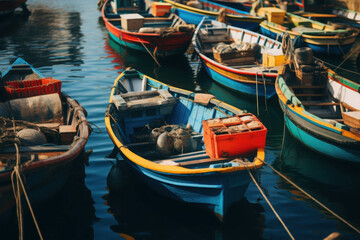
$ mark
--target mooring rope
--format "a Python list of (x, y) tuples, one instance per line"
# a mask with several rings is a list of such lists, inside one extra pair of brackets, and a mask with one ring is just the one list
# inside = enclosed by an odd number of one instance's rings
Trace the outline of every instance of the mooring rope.
[(139, 41), (142, 45), (147, 51), (149, 54), (154, 60), (158, 65), (160, 68), (161, 66), (157, 60), (155, 56), (153, 56), (153, 55), (142, 41), (138, 38)]
[(250, 176), (257, 187), (261, 194), (264, 198), (280, 222), (283, 226), (286, 231), (290, 237), (291, 239), (295, 240), (295, 239), (283, 221), (270, 202), (255, 179), (246, 165), (245, 166)]
[(256, 71), (256, 96), (257, 110), (257, 116), (259, 116), (259, 108), (258, 93), (258, 75)]
[(284, 120), (283, 135), (281, 149), (280, 155), (280, 159), (281, 159), (283, 151), (285, 141), (286, 129), (286, 125), (285, 112), (284, 114)]
[(15, 171), (18, 171), (18, 167), (20, 164), (20, 157), (18, 153), (18, 147), (17, 143), (14, 143), (15, 148), (17, 152), (16, 157), (16, 165), (11, 175), (11, 178), (13, 191), (16, 207), (17, 216), (19, 232), (19, 240), (22, 240), (23, 238), (23, 217), (22, 213), (21, 194), (20, 183), (18, 178), (16, 178), (16, 188), (15, 186), (14, 175)]
[(315, 198), (297, 185), (289, 179), (284, 175), (275, 169), (270, 165), (264, 161), (260, 159), (258, 159), (262, 162), (267, 166), (272, 169), (272, 170), (286, 181), (296, 188), (308, 197), (314, 201), (319, 205), (330, 213), (334, 216), (340, 220), (359, 234), (360, 234), (360, 230), (358, 229), (347, 221), (331, 210)]
[[(14, 197), (16, 202), (18, 219), (20, 220), (19, 225), (19, 239), (22, 240), (23, 238), (22, 214), (21, 195), (20, 186), (21, 184), (22, 193), (23, 191), (26, 200), (37, 230), (39, 235), (40, 239), (43, 240), (43, 238), (39, 227), (34, 213), (32, 208), (25, 188), (20, 174), (20, 157), (18, 145), (15, 142), (16, 154), (16, 166), (14, 166), (14, 169), (11, 175), (11, 179), (14, 193)], [(15, 191), (14, 181), (14, 177), (16, 177), (16, 189)]]
[(264, 87), (265, 102), (266, 112), (268, 111), (267, 101), (266, 86), (264, 74), (264, 72), (262, 72), (262, 76)]

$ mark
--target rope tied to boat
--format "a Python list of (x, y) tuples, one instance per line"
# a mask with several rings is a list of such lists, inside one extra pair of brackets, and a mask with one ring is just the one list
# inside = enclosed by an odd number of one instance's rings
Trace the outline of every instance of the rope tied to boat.
[(266, 84), (265, 80), (266, 82), (263, 70), (262, 73), (262, 78), (264, 86), (264, 92), (265, 100), (264, 98), (265, 102), (266, 111), (268, 111), (267, 100), (266, 88)]
[[(275, 215), (283, 226), (286, 231), (290, 237), (291, 239), (295, 240), (295, 239), (283, 221), (279, 215), (276, 211), (275, 209), (259, 185), (254, 177), (251, 172), (246, 165), (244, 165), (248, 172), (253, 182), (254, 182), (262, 196), (263, 196), (265, 200), (268, 204), (271, 209), (274, 213)], [(263, 162), (265, 162), (260, 159), (259, 160)]]
[(156, 62), (159, 67), (161, 67), (160, 63), (158, 62), (156, 58), (150, 51), (143, 42), (143, 41), (138, 38), (137, 37), (138, 40), (146, 50), (149, 54), (154, 60)]
[[(39, 227), (34, 213), (28, 196), (22, 180), (21, 171), (20, 155), (18, 145), (15, 143), (14, 145), (16, 149), (16, 166), (14, 166), (14, 170), (11, 174), (11, 178), (14, 196), (16, 204), (17, 213), (19, 228), (19, 239), (22, 240), (23, 238), (23, 226), (22, 222), (23, 222), (21, 198), (21, 192), (23, 192), (33, 219), (35, 225), (39, 235), (39, 239), (43, 240), (43, 238)], [(15, 177), (16, 179), (16, 186), (15, 183)]]
[(258, 159), (271, 169), (278, 175), (287, 182), (294, 187), (300, 191), (312, 200), (316, 202), (317, 204), (330, 213), (345, 224), (349, 227), (355, 231), (359, 234), (360, 234), (360, 230), (341, 217), (323, 204), (296, 184), (274, 168), (271, 165), (264, 161), (260, 159)]

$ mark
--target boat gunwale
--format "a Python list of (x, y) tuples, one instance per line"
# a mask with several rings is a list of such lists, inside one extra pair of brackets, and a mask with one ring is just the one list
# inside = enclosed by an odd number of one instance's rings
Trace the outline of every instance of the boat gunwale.
[[(240, 171), (244, 171), (247, 169), (255, 169), (259, 168), (263, 166), (265, 160), (265, 156), (264, 149), (260, 148), (257, 150), (257, 154), (254, 158), (254, 162), (246, 166), (242, 166), (221, 168), (212, 168), (214, 169), (207, 168), (191, 169), (178, 166), (164, 165), (159, 164), (144, 158), (138, 155), (126, 147), (118, 138), (114, 133), (113, 128), (111, 124), (110, 117), (106, 115), (105, 118), (105, 122), (106, 128), (111, 139), (116, 147), (132, 162), (140, 166), (150, 170), (164, 173), (173, 174), (187, 174), (191, 175), (209, 173), (226, 173)], [(141, 74), (151, 80), (166, 86), (170, 88), (172, 91), (187, 92), (191, 94), (193, 92), (171, 86), (160, 82), (148, 76)], [(234, 107), (219, 100), (215, 99), (210, 100), (218, 104), (224, 104), (234, 110), (241, 111), (241, 110)], [(125, 74), (123, 71), (115, 80), (114, 85), (115, 87), (117, 83)], [(109, 103), (112, 103), (112, 97), (116, 89), (113, 87), (111, 92), (110, 97)]]
[[(232, 14), (226, 13), (226, 17), (230, 18), (232, 20), (238, 20), (242, 21), (246, 20), (250, 22), (256, 22), (260, 23), (263, 19), (263, 18), (244, 13), (240, 13), (241, 10), (239, 10), (229, 7), (213, 2), (209, 2), (205, 0), (200, 0), (202, 1), (216, 5), (220, 7), (221, 8), (222, 7), (238, 12), (239, 15)], [(187, 11), (204, 15), (204, 14), (215, 17), (219, 15), (219, 14), (220, 13), (207, 10), (200, 9), (188, 6), (184, 4), (178, 3), (171, 0), (163, 0), (166, 2), (171, 4), (177, 8)]]
[[(77, 122), (78, 131), (80, 135), (76, 139), (76, 135), (73, 140), (69, 145), (70, 149), (58, 155), (50, 157), (45, 159), (32, 162), (26, 162), (21, 165), (21, 173), (26, 174), (43, 169), (48, 168), (54, 165), (63, 164), (70, 162), (76, 158), (81, 152), (84, 148), (87, 141), (90, 133), (88, 124), (84, 110), (80, 104), (69, 96), (65, 92), (61, 92), (61, 97), (74, 109), (73, 115), (73, 119), (78, 118), (78, 121), (72, 120)], [(14, 169), (10, 169), (0, 172), (0, 180), (2, 181), (8, 179)], [(41, 73), (23, 59), (19, 58), (22, 63), (26, 64), (31, 67), (32, 70), (40, 75), (40, 77), (44, 77)], [(15, 61), (11, 66), (15, 65)], [(8, 73), (9, 71), (5, 72)], [(63, 101), (60, 102), (64, 103)]]
[[(335, 35), (331, 36), (323, 35), (314, 35), (304, 34), (281, 28), (286, 28), (281, 25), (272, 23), (267, 21), (268, 20), (265, 20), (260, 23), (260, 27), (262, 27), (269, 31), (278, 35), (278, 31), (282, 32), (281, 33), (285, 32), (289, 33), (289, 34), (291, 38), (296, 38), (294, 37), (299, 36), (303, 37), (305, 42), (316, 45), (334, 45), (338, 46), (339, 45), (339, 41), (350, 41), (353, 37), (353, 41), (349, 43), (343, 44), (341, 45), (351, 44), (355, 42), (356, 38), (360, 31), (354, 32), (350, 35), (346, 36), (341, 36)], [(325, 40), (331, 40), (336, 41), (338, 42), (328, 43), (324, 43), (316, 41), (316, 40), (320, 40), (318, 39)]]
[[(129, 35), (132, 35), (139, 38), (140, 37), (154, 37), (162, 39), (168, 39), (166, 38), (176, 37), (185, 36), (189, 35), (189, 32), (175, 32), (168, 34), (165, 36), (161, 36), (161, 34), (157, 33), (145, 33), (133, 32), (122, 29), (117, 27), (113, 24), (111, 23), (110, 18), (106, 17), (105, 10), (108, 4), (111, 0), (107, 0), (104, 4), (101, 13), (103, 21), (104, 19), (105, 25), (109, 25), (120, 33), (124, 32), (125, 33)], [(109, 31), (110, 31), (108, 28), (106, 29)]]
[[(287, 88), (289, 88), (288, 87), (285, 80), (283, 76), (285, 69), (286, 64), (280, 68), (278, 79), (277, 77), (275, 84), (275, 89), (278, 96), (279, 101), (288, 109), (301, 118), (315, 125), (327, 130), (332, 131), (339, 134), (354, 140), (359, 141), (360, 141), (360, 136), (357, 136), (353, 133), (347, 130), (339, 128), (328, 122), (322, 118), (316, 116), (307, 111), (303, 105), (298, 106), (295, 104), (287, 104), (288, 101), (292, 101), (289, 98), (288, 99), (279, 84), (279, 79), (282, 78)], [(296, 98), (297, 99), (295, 94), (290, 91), (290, 88), (289, 90), (290, 94)], [(333, 74), (336, 74), (329, 69), (328, 68), (328, 72), (330, 70)], [(288, 116), (285, 111), (284, 114)], [(337, 82), (339, 81), (337, 80), (333, 80)], [(300, 99), (299, 102), (301, 103)]]
[[(197, 27), (195, 31), (194, 35), (192, 39), (192, 43), (196, 51), (203, 60), (212, 64), (219, 68), (229, 72), (237, 74), (254, 76), (259, 75), (257, 76), (262, 76), (262, 72), (253, 72), (236, 69), (219, 63), (203, 54), (200, 50), (197, 43), (196, 42), (197, 37), (198, 37), (201, 26), (205, 20), (207, 20), (216, 21), (204, 17)], [(261, 34), (259, 34), (249, 30), (231, 26), (227, 25), (228, 30), (229, 28), (234, 31), (239, 31), (236, 29), (240, 29), (244, 32), (250, 33), (254, 33), (258, 36), (264, 37), (265, 40), (268, 39), (274, 42), (274, 44), (279, 44), (277, 45), (281, 46), (281, 43), (271, 38)], [(264, 73), (264, 77), (276, 78), (278, 74), (279, 73)], [(239, 80), (235, 80), (237, 81), (251, 83), (255, 84), (257, 83), (253, 81)], [(262, 79), (260, 79), (259, 82), (262, 82)], [(268, 83), (272, 85), (275, 83)]]

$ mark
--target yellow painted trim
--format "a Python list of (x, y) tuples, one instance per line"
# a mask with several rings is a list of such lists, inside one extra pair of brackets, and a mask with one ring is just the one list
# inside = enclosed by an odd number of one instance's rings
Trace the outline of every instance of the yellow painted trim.
[[(312, 121), (318, 124), (335, 130), (341, 132), (342, 135), (358, 141), (360, 141), (360, 137), (357, 136), (351, 132), (337, 127), (329, 123), (320, 120), (310, 116), (309, 115), (304, 113), (304, 112), (308, 112), (302, 107), (298, 106), (287, 105), (286, 103), (288, 100), (281, 90), (277, 78), (275, 85), (275, 89), (277, 93), (278, 97), (284, 105), (303, 117)], [(279, 73), (281, 73), (285, 70), (283, 65), (279, 71)]]
[[(214, 71), (218, 72), (220, 74), (224, 75), (224, 76), (232, 79), (235, 81), (237, 81), (247, 83), (256, 84), (256, 77), (251, 75), (246, 76), (239, 73), (240, 74), (230, 72), (220, 68), (214, 65), (209, 62), (206, 62), (205, 64)], [(258, 84), (263, 84), (263, 81), (260, 74), (258, 80)], [(270, 82), (264, 82), (268, 85), (274, 85), (274, 83)]]
[[(196, 13), (212, 16), (219, 16), (219, 13), (211, 11), (205, 10), (200, 9), (192, 7), (182, 4), (169, 0), (163, 0), (166, 2), (171, 4), (177, 8), (185, 10)], [(231, 19), (235, 19), (239, 20), (241, 19), (248, 22), (261, 22), (262, 20), (262, 19), (258, 17), (248, 16), (239, 16), (231, 14), (227, 14), (225, 15)]]
[(278, 28), (275, 26), (273, 26), (266, 24), (266, 21), (264, 21), (260, 23), (260, 27), (261, 26), (266, 29), (277, 34), (281, 34), (286, 31), (287, 31), (292, 39), (293, 39), (297, 36), (302, 36), (304, 39), (304, 41), (310, 44), (317, 45), (330, 45), (330, 46), (334, 45), (338, 46), (341, 41), (341, 45), (345, 45), (353, 43), (356, 39), (356, 35), (353, 34), (349, 36), (344, 37), (326, 36), (317, 36), (305, 34), (300, 34), (292, 31), (286, 30), (282, 30)]
[(126, 234), (123, 233), (119, 233), (120, 236), (124, 238), (126, 239), (124, 240), (135, 240), (135, 238)]
[[(196, 174), (214, 172), (224, 173), (229, 172), (242, 171), (246, 170), (245, 166), (230, 167), (224, 168), (216, 168), (212, 169), (208, 168), (200, 169), (189, 169), (182, 167), (178, 166), (162, 165), (151, 161), (141, 157), (128, 149), (116, 136), (111, 126), (110, 117), (105, 116), (105, 125), (108, 133), (115, 146), (131, 161), (136, 164), (140, 166), (151, 170), (156, 171), (175, 174)], [(254, 159), (254, 163), (248, 166), (247, 165), (248, 169), (255, 169), (259, 168), (263, 166), (265, 160), (265, 156), (264, 149), (260, 148), (257, 151), (257, 155)], [(111, 94), (109, 102), (112, 103), (112, 98), (115, 88), (112, 88)], [(114, 81), (114, 87), (116, 84), (120, 79), (123, 75), (123, 73)], [(235, 109), (241, 111), (241, 110), (234, 107), (226, 103), (222, 103)], [(156, 81), (152, 78), (145, 76), (146, 77)], [(219, 103), (222, 101), (216, 99)], [(184, 90), (186, 91), (191, 93), (191, 91)]]

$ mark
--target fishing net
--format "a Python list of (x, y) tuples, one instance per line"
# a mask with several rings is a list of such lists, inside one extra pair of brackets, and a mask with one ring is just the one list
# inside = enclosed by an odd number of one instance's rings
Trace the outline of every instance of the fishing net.
[(0, 117), (0, 149), (6, 147), (13, 146), (15, 142), (16, 143), (20, 145), (20, 141), (17, 135), (18, 132), (26, 128), (29, 129), (34, 129), (39, 131), (43, 133), (46, 137), (48, 141), (56, 144), (60, 142), (61, 141), (61, 137), (58, 131), (55, 130), (48, 127), (43, 126), (39, 126), (33, 123), (21, 120), (14, 120), (2, 117)]

